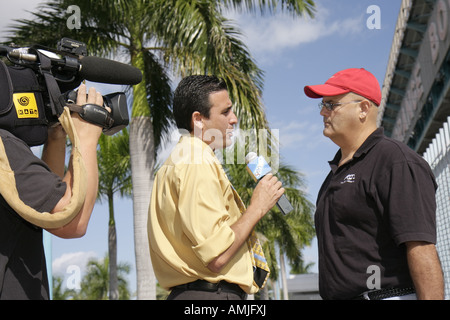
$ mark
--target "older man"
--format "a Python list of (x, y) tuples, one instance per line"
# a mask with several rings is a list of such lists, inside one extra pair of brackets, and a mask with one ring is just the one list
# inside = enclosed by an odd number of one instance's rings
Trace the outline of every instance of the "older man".
[(436, 238), (435, 215), (435, 191), (437, 187), (434, 177), (428, 165), (419, 155), (402, 143), (384, 136), (382, 128), (377, 128), (377, 117), (381, 96), (380, 86), (376, 78), (365, 69), (350, 68), (336, 73), (322, 85), (305, 86), (304, 91), (309, 98), (323, 98), (319, 106), (324, 125), (323, 134), (341, 148), (330, 163), (331, 170), (319, 191), (315, 219), (319, 251), (319, 271), (320, 295), (326, 299), (443, 299), (443, 276), (435, 246)]

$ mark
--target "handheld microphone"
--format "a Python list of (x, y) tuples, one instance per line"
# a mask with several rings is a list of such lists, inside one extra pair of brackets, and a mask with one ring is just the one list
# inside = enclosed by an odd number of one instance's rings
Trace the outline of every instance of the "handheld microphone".
[[(263, 156), (259, 156), (254, 152), (249, 152), (245, 158), (247, 165), (247, 170), (255, 181), (259, 181), (261, 179), (267, 174), (271, 172), (271, 168)], [(277, 206), (284, 215), (285, 215), (292, 211), (293, 207), (285, 195), (283, 194), (277, 202)]]

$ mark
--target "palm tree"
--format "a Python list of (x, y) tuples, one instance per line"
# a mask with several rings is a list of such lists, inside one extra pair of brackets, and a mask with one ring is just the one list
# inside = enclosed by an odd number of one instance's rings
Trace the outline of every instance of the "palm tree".
[[(102, 262), (95, 259), (90, 260), (87, 264), (87, 272), (82, 278), (79, 291), (72, 289), (63, 289), (62, 284), (64, 280), (60, 277), (53, 277), (53, 300), (106, 300), (108, 297), (109, 277), (108, 266), (109, 264), (108, 257), (107, 254)], [(118, 280), (118, 285), (119, 299), (124, 300), (129, 300), (131, 296), (128, 288), (128, 284), (125, 275), (130, 272), (130, 265), (126, 263), (119, 263), (117, 268)]]
[(61, 277), (57, 276), (56, 277), (52, 277), (52, 284), (53, 288), (52, 292), (53, 292), (52, 296), (52, 300), (70, 300), (77, 296), (77, 292), (73, 289), (67, 289), (63, 290), (63, 280)]
[(99, 148), (97, 152), (98, 156), (99, 178), (98, 199), (101, 201), (104, 197), (108, 202), (109, 212), (108, 235), (109, 269), (109, 300), (117, 300), (119, 297), (117, 273), (117, 239), (114, 212), (114, 194), (119, 192), (121, 196), (130, 196), (132, 187), (131, 182), (131, 174), (129, 144), (129, 137), (127, 129), (125, 129), (113, 136), (102, 135), (99, 140)]
[[(83, 300), (104, 300), (108, 299), (109, 285), (109, 259), (107, 254), (102, 262), (94, 259), (90, 260), (87, 265), (87, 273), (83, 278), (81, 282), (81, 291), (73, 298)], [(127, 282), (124, 276), (130, 272), (130, 265), (126, 263), (119, 263), (117, 268), (119, 299), (130, 300), (130, 295), (127, 286)]]
[[(156, 283), (148, 255), (147, 214), (153, 179), (154, 164), (157, 151), (172, 122), (170, 114), (172, 95), (170, 71), (176, 77), (197, 73), (209, 73), (224, 78), (230, 89), (230, 95), (236, 106), (236, 112), (242, 128), (268, 128), (261, 98), (263, 83), (263, 73), (256, 65), (246, 47), (239, 38), (241, 32), (223, 16), (224, 8), (252, 12), (272, 13), (279, 8), (296, 16), (307, 14), (312, 16), (314, 11), (314, 0), (220, 0), (118, 0), (114, 1), (98, 0), (53, 0), (45, 3), (31, 20), (19, 21), (13, 29), (15, 36), (10, 39), (17, 44), (27, 44), (34, 42), (55, 48), (57, 39), (65, 36), (86, 42), (91, 53), (107, 57), (127, 57), (126, 61), (139, 68), (143, 73), (143, 81), (133, 87), (133, 100), (130, 127), (130, 150), (132, 174), (135, 244), (138, 299), (155, 299)], [(68, 29), (66, 23), (69, 15), (66, 11), (69, 6), (76, 4), (81, 9), (81, 29)]]

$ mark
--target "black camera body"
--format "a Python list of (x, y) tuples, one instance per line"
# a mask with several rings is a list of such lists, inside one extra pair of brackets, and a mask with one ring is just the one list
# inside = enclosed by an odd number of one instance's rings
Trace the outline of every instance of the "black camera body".
[[(118, 92), (109, 94), (103, 96), (103, 107), (89, 103), (79, 110), (80, 116), (85, 120), (103, 127), (103, 133), (107, 135), (113, 135), (126, 127), (129, 122), (129, 117), (126, 96), (123, 92)], [(70, 91), (66, 93), (66, 100), (69, 105), (76, 103), (77, 91)], [(107, 112), (106, 107), (109, 107), (111, 111)]]
[[(28, 48), (15, 48), (0, 46), (0, 54), (4, 54), (13, 65), (7, 65), (0, 59), (0, 128), (10, 132), (31, 146), (42, 145), (47, 139), (48, 127), (57, 123), (64, 106), (71, 106), (76, 101), (76, 92), (72, 90), (77, 88), (83, 80), (79, 73), (80, 68), (79, 63), (80, 57), (86, 56), (86, 47), (84, 43), (63, 37), (58, 44), (58, 50), (52, 50), (38, 45)], [(103, 96), (104, 106), (100, 106), (89, 104), (80, 108), (71, 110), (79, 113), (83, 119), (102, 127), (105, 134), (112, 135), (126, 127), (129, 122), (128, 108), (125, 94), (121, 91)], [(110, 108), (111, 112), (106, 111), (105, 106)]]

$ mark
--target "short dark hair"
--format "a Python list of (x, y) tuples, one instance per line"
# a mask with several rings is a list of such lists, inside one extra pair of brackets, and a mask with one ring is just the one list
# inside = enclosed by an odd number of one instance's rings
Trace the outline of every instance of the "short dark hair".
[(215, 76), (201, 75), (192, 75), (182, 79), (175, 91), (173, 101), (173, 113), (177, 127), (180, 129), (187, 129), (190, 133), (193, 129), (191, 126), (191, 122), (192, 114), (197, 111), (206, 118), (209, 118), (211, 106), (209, 100), (209, 94), (227, 89), (227, 85), (223, 80)]

